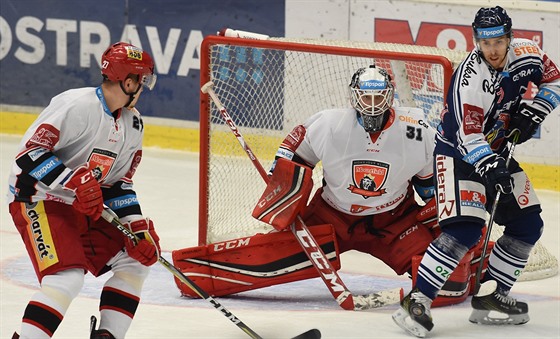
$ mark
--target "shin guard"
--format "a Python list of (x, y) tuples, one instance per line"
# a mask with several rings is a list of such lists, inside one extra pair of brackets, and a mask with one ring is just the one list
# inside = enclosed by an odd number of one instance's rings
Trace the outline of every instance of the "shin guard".
[[(437, 297), (433, 300), (432, 307), (438, 307), (456, 304), (465, 301), (469, 294), (470, 289), (471, 267), (471, 263), (473, 256), (473, 252), (471, 249), (463, 258), (438, 293)], [(415, 286), (417, 278), (418, 268), (422, 259), (421, 255), (415, 255), (412, 259), (412, 286)]]

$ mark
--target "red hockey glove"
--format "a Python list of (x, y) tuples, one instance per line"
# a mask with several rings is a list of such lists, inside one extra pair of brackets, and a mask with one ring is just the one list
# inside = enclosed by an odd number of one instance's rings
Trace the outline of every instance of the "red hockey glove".
[(441, 232), (438, 222), (437, 202), (435, 197), (427, 201), (427, 202), (424, 206), (420, 206), (417, 215), (416, 214), (417, 225), (422, 225), (429, 229), (435, 239)]
[(139, 239), (136, 245), (127, 237), (125, 245), (129, 256), (146, 266), (151, 266), (158, 260), (160, 253), (159, 238), (154, 228), (153, 223), (150, 219), (142, 219), (127, 224), (128, 227)]
[(73, 207), (79, 212), (92, 217), (95, 220), (99, 219), (103, 210), (103, 197), (100, 185), (86, 165), (77, 168), (69, 179), (64, 185), (63, 187), (74, 192), (76, 198), (73, 203)]

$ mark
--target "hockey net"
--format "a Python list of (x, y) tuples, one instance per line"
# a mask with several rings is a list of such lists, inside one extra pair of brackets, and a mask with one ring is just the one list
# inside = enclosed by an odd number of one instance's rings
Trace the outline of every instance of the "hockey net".
[[(352, 75), (357, 69), (374, 63), (390, 71), (396, 87), (395, 105), (420, 107), (424, 110), (427, 121), (433, 126), (437, 125), (448, 85), (454, 68), (465, 56), (465, 52), (410, 45), (362, 42), (275, 38), (263, 40), (210, 36), (204, 39), (201, 49), (201, 85), (213, 80), (215, 91), (252, 150), (265, 169), (269, 169), (279, 144), (292, 129), (318, 111), (333, 108), (349, 107), (348, 84)], [(216, 108), (205, 94), (201, 94), (200, 120), (199, 244), (203, 245), (271, 231), (271, 227), (252, 218), (251, 213), (266, 185)], [(557, 273), (557, 260), (542, 246), (537, 243), (523, 277), (537, 280)], [(321, 167), (319, 163), (314, 172), (314, 182), (317, 188), (321, 183)], [(493, 227), (492, 239), (497, 239), (501, 234), (501, 227)]]

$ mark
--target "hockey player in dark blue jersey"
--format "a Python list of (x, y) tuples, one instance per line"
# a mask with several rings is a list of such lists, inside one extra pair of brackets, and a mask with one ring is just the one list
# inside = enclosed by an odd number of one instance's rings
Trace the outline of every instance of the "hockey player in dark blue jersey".
[[(486, 221), (486, 212), (490, 211), (498, 190), (501, 194), (494, 217), (496, 222), (506, 227), (503, 235), (496, 241), (491, 253), (487, 270), (481, 280), (482, 285), (471, 301), (473, 309), (469, 322), (485, 324), (522, 324), (529, 321), (527, 304), (507, 295), (524, 268), (533, 247), (541, 235), (543, 226), (540, 203), (527, 176), (513, 157), (506, 167), (506, 161), (514, 136), (520, 144), (530, 139), (548, 114), (560, 105), (560, 71), (552, 60), (532, 40), (513, 38), (511, 19), (503, 8), (497, 6), (492, 8), (482, 8), (477, 12), (472, 26), (476, 47), (457, 68), (453, 76), (436, 138), (434, 160), (439, 220), (442, 234), (430, 244), (420, 264), (416, 285), (402, 301), (401, 306), (393, 315), (393, 320), (406, 331), (422, 338), (434, 327), (430, 311), (432, 301), (468, 250), (479, 241)], [(523, 102), (522, 97), (531, 82), (538, 87), (538, 92), (531, 103)], [(491, 311), (499, 312), (499, 317), (494, 317)]]

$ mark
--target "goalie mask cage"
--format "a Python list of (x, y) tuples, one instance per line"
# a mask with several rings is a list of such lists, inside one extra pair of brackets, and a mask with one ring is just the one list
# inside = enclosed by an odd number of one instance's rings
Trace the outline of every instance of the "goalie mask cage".
[[(268, 171), (280, 143), (292, 129), (320, 110), (335, 108), (351, 107), (348, 88), (351, 77), (358, 68), (375, 64), (388, 70), (395, 85), (395, 105), (419, 107), (423, 109), (428, 122), (434, 127), (438, 124), (445, 96), (454, 68), (466, 56), (465, 52), (410, 45), (364, 42), (274, 38), (262, 40), (215, 36), (205, 37), (201, 47), (201, 86), (212, 80), (217, 95), (257, 158)], [(272, 227), (252, 218), (251, 213), (266, 186), (260, 175), (208, 96), (201, 93), (200, 118), (199, 236), (199, 246), (272, 231)], [(538, 243), (531, 256), (522, 278), (535, 279), (557, 274), (557, 259)], [(319, 162), (313, 177), (316, 188), (321, 185), (321, 167)], [(492, 240), (501, 236), (501, 227), (493, 227)]]

